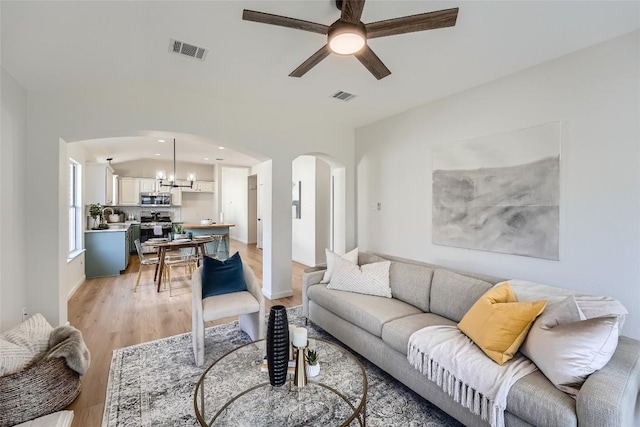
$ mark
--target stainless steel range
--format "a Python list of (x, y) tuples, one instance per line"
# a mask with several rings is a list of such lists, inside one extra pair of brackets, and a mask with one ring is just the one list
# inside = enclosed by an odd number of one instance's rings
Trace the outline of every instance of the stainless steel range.
[(159, 237), (163, 237), (167, 238), (172, 227), (171, 215), (169, 211), (141, 211), (140, 216), (140, 242), (143, 243), (150, 238)]

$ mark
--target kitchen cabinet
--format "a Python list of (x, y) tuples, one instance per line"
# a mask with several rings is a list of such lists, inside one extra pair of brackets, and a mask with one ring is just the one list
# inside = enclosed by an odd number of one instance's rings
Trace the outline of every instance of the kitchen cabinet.
[(174, 187), (176, 188), (171, 188), (171, 205), (174, 206), (181, 206), (182, 204), (182, 191), (183, 189), (179, 187)]
[(85, 163), (85, 198), (86, 204), (91, 204), (112, 205), (114, 202), (114, 179), (113, 170), (109, 164), (99, 163)]
[(119, 187), (118, 191), (119, 199), (119, 205), (138, 205), (140, 202), (140, 178), (122, 177), (119, 180)]
[(85, 232), (85, 273), (87, 278), (111, 276), (119, 275), (121, 271), (127, 268), (129, 260), (129, 242), (131, 238), (131, 233), (129, 229), (124, 229), (120, 230), (90, 231)]
[(130, 238), (129, 253), (133, 255), (137, 255), (137, 250), (135, 244), (135, 240), (139, 240), (140, 238), (140, 225), (138, 224), (132, 224), (130, 227)]
[(155, 179), (141, 178), (139, 180), (139, 192), (153, 192), (160, 191), (157, 187), (157, 180)]
[[(209, 181), (197, 181), (193, 183), (193, 188), (188, 188), (188, 187), (181, 189), (185, 192), (199, 192), (214, 193), (215, 186), (215, 182)], [(184, 184), (188, 185), (188, 181), (182, 181), (177, 184)]]

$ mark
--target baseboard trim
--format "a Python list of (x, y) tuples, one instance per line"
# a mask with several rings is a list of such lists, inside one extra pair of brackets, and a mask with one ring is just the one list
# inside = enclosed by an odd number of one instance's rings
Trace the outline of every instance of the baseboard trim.
[(293, 296), (293, 291), (291, 290), (282, 291), (277, 293), (273, 293), (269, 292), (264, 289), (263, 288), (262, 292), (264, 296), (271, 300), (283, 298)]
[(67, 296), (67, 300), (69, 300), (77, 290), (86, 280), (86, 275), (83, 275), (80, 279), (73, 287), (69, 292)]

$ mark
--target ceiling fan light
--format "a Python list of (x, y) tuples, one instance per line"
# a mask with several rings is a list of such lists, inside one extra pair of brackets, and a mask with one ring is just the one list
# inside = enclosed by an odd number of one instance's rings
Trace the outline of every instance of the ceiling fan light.
[(333, 25), (328, 34), (328, 41), (329, 47), (333, 53), (344, 55), (350, 55), (358, 52), (366, 45), (366, 37), (364, 29), (356, 25), (342, 22), (338, 22)]
[(330, 47), (333, 52), (337, 54), (348, 55), (353, 54), (357, 52), (363, 48), (365, 44), (364, 38), (360, 34), (352, 33), (343, 33), (334, 37), (330, 42)]

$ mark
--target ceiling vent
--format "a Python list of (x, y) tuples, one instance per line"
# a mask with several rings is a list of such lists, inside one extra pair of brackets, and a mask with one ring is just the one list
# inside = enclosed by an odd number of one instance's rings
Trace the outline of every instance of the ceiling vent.
[(338, 91), (332, 95), (332, 99), (333, 98), (343, 101), (348, 101), (356, 97), (356, 95), (342, 91)]
[(169, 49), (170, 52), (186, 56), (203, 61), (205, 60), (209, 49), (191, 44), (170, 38), (170, 42)]

